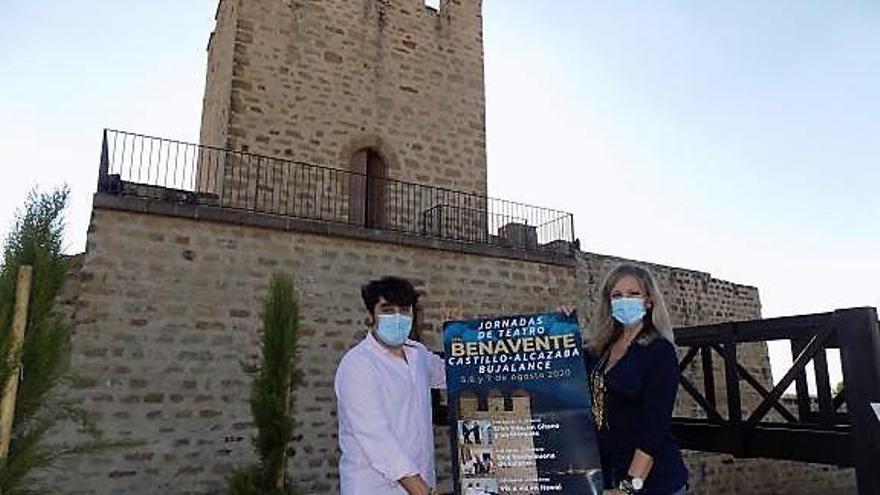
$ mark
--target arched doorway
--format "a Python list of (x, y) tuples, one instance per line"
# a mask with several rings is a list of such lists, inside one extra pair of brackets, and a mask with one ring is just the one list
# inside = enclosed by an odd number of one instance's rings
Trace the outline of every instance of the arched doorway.
[(387, 166), (381, 155), (372, 148), (365, 148), (356, 152), (353, 156), (350, 163), (352, 174), (350, 182), (349, 207), (349, 219), (351, 223), (371, 228), (385, 228), (386, 212), (386, 192)]

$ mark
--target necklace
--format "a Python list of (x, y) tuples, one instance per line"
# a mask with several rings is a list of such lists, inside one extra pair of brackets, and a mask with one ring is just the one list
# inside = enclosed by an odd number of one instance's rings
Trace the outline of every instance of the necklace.
[(606, 387), (604, 378), (605, 370), (610, 354), (611, 346), (609, 346), (601, 355), (591, 373), (590, 381), (592, 392), (592, 410), (596, 426), (598, 430), (604, 430), (608, 428), (608, 424), (606, 410)]
[[(607, 405), (607, 387), (605, 383), (605, 373), (609, 366), (609, 362), (614, 343), (606, 347), (593, 369), (590, 376), (590, 382), (592, 393), (592, 410), (596, 426), (598, 430), (604, 430), (608, 428)], [(644, 326), (627, 344), (623, 352), (610, 366), (613, 367), (623, 358), (632, 342), (636, 340), (644, 330)], [(625, 338), (624, 334), (620, 333), (617, 338)]]

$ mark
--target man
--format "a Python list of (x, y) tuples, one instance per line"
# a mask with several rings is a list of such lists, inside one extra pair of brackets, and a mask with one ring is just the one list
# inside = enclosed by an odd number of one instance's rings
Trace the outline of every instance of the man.
[(408, 339), (412, 326), (413, 314), (418, 295), (409, 281), (395, 277), (386, 277), (370, 282), (362, 288), (362, 298), (369, 315), (369, 333), (360, 343), (346, 353), (337, 369), (335, 383), (338, 411), (339, 443), (342, 454), (339, 466), (342, 495), (431, 495), (436, 484), (430, 388), (445, 388), (445, 370), (443, 361), (419, 343)]

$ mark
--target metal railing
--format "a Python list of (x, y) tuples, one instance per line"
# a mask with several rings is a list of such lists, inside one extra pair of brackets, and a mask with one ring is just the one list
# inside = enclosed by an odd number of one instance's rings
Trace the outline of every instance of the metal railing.
[(332, 223), (352, 225), (467, 243), (491, 245), (568, 257), (574, 253), (573, 215), (569, 213), (438, 187), (405, 182), (383, 177), (373, 177), (347, 170), (114, 130), (104, 130), (98, 186), (100, 192), (250, 211)]

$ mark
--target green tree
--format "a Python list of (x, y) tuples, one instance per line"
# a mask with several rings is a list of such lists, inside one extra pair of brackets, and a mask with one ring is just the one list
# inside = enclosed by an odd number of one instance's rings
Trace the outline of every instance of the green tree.
[[(50, 466), (61, 458), (121, 446), (138, 444), (132, 441), (105, 442), (87, 414), (73, 403), (56, 393), (57, 387), (69, 376), (65, 374), (70, 341), (69, 333), (60, 316), (53, 308), (66, 276), (67, 266), (63, 251), (64, 214), (70, 190), (65, 186), (48, 193), (30, 192), (22, 209), (16, 212), (14, 225), (5, 242), (0, 270), (0, 384), (1, 388), (14, 373), (21, 375), (13, 418), (12, 435), (7, 459), (0, 463), (0, 493), (7, 495), (30, 495), (44, 492), (36, 482), (28, 482), (28, 475), (37, 469)], [(24, 265), (32, 265), (32, 280), (25, 334), (19, 356), (11, 356), (11, 332), (18, 269)], [(87, 440), (77, 443), (50, 446), (45, 440), (47, 432), (62, 421), (73, 421), (81, 432), (87, 434)]]
[(287, 447), (293, 437), (295, 424), (291, 413), (293, 392), (300, 381), (300, 375), (294, 364), (297, 353), (298, 308), (292, 278), (282, 275), (274, 275), (263, 308), (263, 331), (261, 337), (261, 363), (254, 373), (250, 400), (251, 410), (258, 432), (253, 442), (258, 456), (258, 463), (244, 468), (235, 473), (229, 481), (230, 493), (234, 495), (287, 495), (295, 493), (285, 473)]

